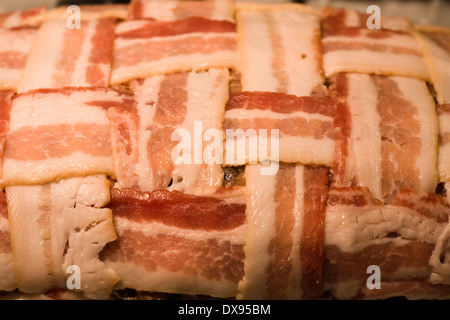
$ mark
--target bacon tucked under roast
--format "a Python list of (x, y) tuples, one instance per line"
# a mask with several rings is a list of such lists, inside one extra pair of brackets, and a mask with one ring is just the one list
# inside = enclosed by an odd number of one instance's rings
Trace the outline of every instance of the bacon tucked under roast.
[(341, 73), (331, 77), (330, 95), (337, 104), (338, 109), (335, 123), (337, 132), (336, 139), (336, 159), (333, 179), (336, 186), (367, 186), (377, 199), (389, 202), (400, 186), (407, 186), (417, 191), (423, 190), (434, 193), (438, 182), (437, 164), (438, 125), (434, 102), (424, 81), (412, 78), (376, 76), (364, 74), (349, 74)]
[[(436, 296), (436, 291), (448, 294), (440, 297), (448, 297), (449, 287), (441, 287), (449, 284), (448, 263), (447, 259), (442, 258), (448, 246), (445, 239), (447, 233), (450, 207), (445, 198), (439, 195), (423, 192), (415, 192), (407, 188), (401, 188), (391, 204), (385, 205), (373, 198), (367, 187), (344, 187), (329, 189), (325, 223), (325, 260), (323, 272), (324, 282), (324, 290), (329, 290), (333, 296), (339, 299), (360, 298), (363, 293), (373, 297), (406, 296), (417, 297), (418, 291), (412, 290), (406, 283), (420, 282), (419, 288), (432, 287), (435, 283), (436, 287), (429, 291), (431, 298)], [(371, 273), (369, 266), (378, 266), (380, 272), (381, 288), (368, 288), (367, 281)], [(427, 290), (423, 290), (422, 297), (427, 298)], [(372, 294), (370, 290), (379, 290)]]
[(5, 193), (2, 191), (0, 194), (0, 291), (13, 291), (16, 287), (16, 283), (14, 273), (13, 264), (13, 260), (11, 248), (11, 243), (9, 222), (8, 217), (8, 207)]
[(222, 121), (228, 96), (229, 73), (227, 69), (209, 69), (208, 71), (175, 73), (167, 75), (154, 76), (141, 81), (134, 81), (131, 86), (136, 100), (136, 107), (130, 108), (121, 106), (109, 109), (108, 114), (112, 127), (113, 156), (117, 173), (117, 188), (136, 188), (142, 191), (150, 191), (162, 189), (177, 190), (188, 193), (201, 193), (208, 192), (208, 187), (221, 187), (223, 180), (222, 161), (223, 140)]
[(118, 239), (107, 246), (100, 256), (107, 266), (117, 271), (121, 279), (115, 288), (130, 288), (146, 291), (193, 294), (203, 294), (218, 297), (234, 297), (237, 293), (237, 285), (243, 275), (245, 223), (245, 200), (242, 187), (227, 189), (218, 189), (215, 194), (206, 197), (189, 195), (176, 191), (159, 190), (151, 192), (141, 192), (134, 189), (112, 189), (109, 207), (113, 213)]
[(173, 21), (132, 20), (119, 23), (116, 28), (115, 34), (113, 67), (111, 75), (111, 83), (115, 85), (135, 79), (148, 77), (152, 75), (212, 68), (233, 68), (236, 63), (236, 27), (234, 23), (226, 20), (213, 20), (200, 17), (189, 17), (184, 19)]

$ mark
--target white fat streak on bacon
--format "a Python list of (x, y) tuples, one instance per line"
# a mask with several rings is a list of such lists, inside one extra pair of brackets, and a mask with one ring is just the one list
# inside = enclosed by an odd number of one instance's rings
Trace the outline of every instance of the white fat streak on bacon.
[[(332, 88), (332, 93), (347, 90), (347, 96), (335, 99), (343, 99), (344, 107), (348, 107), (350, 118), (349, 128), (350, 133), (347, 139), (346, 154), (339, 153), (340, 158), (338, 162), (343, 163), (344, 167), (334, 179), (335, 186), (367, 186), (376, 199), (384, 200), (393, 191), (389, 188), (396, 188), (400, 185), (405, 184), (417, 190), (424, 190), (428, 192), (434, 192), (437, 184), (437, 141), (438, 127), (434, 104), (425, 83), (416, 79), (400, 77), (384, 78), (392, 80), (402, 98), (402, 105), (409, 104), (408, 109), (404, 109), (412, 119), (407, 123), (401, 122), (388, 124), (390, 126), (382, 129), (382, 118), (387, 116), (386, 121), (393, 121), (396, 116), (390, 114), (389, 110), (385, 109), (387, 101), (384, 101), (383, 111), (379, 108), (380, 99), (389, 95), (389, 88), (383, 87), (376, 83), (375, 78), (365, 74), (348, 74), (339, 76), (345, 79), (346, 84), (340, 84), (338, 79)], [(411, 155), (401, 155), (407, 151), (401, 148), (413, 148), (417, 150), (415, 164), (409, 168), (403, 165), (392, 164), (391, 161), (412, 161)], [(396, 155), (391, 153), (393, 144), (400, 148), (396, 151), (397, 159), (389, 160)], [(396, 172), (407, 180), (399, 181), (392, 174)], [(417, 133), (409, 130), (413, 128), (419, 129)], [(419, 144), (413, 140), (420, 138)], [(403, 146), (401, 141), (406, 142), (410, 141)], [(405, 136), (401, 137), (402, 131)], [(367, 158), (368, 153), (371, 157)]]
[(15, 275), (18, 289), (22, 292), (29, 293), (40, 293), (52, 288), (66, 288), (66, 280), (69, 275), (67, 271), (69, 266), (76, 265), (80, 268), (81, 284), (81, 291), (89, 298), (107, 298), (118, 278), (114, 270), (108, 268), (98, 258), (98, 254), (107, 243), (116, 239), (111, 210), (102, 208), (109, 200), (109, 182), (105, 176), (90, 176), (82, 178), (74, 178), (63, 180), (57, 183), (38, 186), (12, 186), (6, 188), (6, 192), (11, 230), (11, 240)]
[[(421, 44), (423, 49), (425, 62), (426, 62), (430, 75), (431, 81), (436, 94), (436, 99), (439, 104), (446, 104), (450, 103), (450, 73), (446, 70), (450, 70), (450, 48), (446, 48), (440, 45), (431, 38), (429, 34), (426, 33), (416, 34), (417, 38)], [(450, 40), (450, 34), (440, 33), (442, 34), (436, 33), (437, 36), (445, 37)]]
[[(194, 32), (185, 34), (162, 37), (152, 37), (148, 39), (126, 39), (117, 37), (114, 42), (114, 56), (110, 82), (114, 85), (126, 82), (134, 79), (150, 77), (154, 75), (201, 70), (212, 68), (234, 68), (236, 65), (236, 54), (235, 50), (236, 42), (236, 32), (223, 32), (219, 33), (209, 32)], [(127, 21), (118, 24), (116, 28), (116, 35), (125, 30), (129, 31), (140, 26), (141, 22), (131, 21)], [(198, 43), (204, 43), (200, 47)], [(205, 54), (201, 50), (206, 50)]]
[(119, 105), (126, 97), (111, 89), (66, 89), (61, 91), (38, 91), (16, 96), (12, 106), (9, 131), (6, 140), (2, 182), (6, 185), (17, 184), (44, 184), (53, 180), (75, 176), (103, 173), (115, 177), (112, 159), (109, 123), (105, 108), (109, 103)]
[[(285, 9), (281, 10), (246, 10), (244, 6), (237, 12), (238, 34), (238, 66), (242, 76), (242, 91), (264, 91), (281, 92), (298, 96), (321, 95), (324, 91), (320, 54), (320, 17), (314, 14), (300, 10)], [(301, 34), (297, 30), (302, 30)], [(297, 41), (292, 41), (293, 37)]]
[[(91, 61), (91, 56), (94, 51), (107, 48), (113, 49), (112, 36), (110, 41), (104, 39), (114, 32), (112, 23), (108, 20), (104, 20), (82, 21), (80, 29), (75, 28), (71, 29), (67, 27), (67, 20), (63, 19), (46, 21), (39, 29), (38, 34), (29, 56), (18, 87), (18, 92), (20, 93), (35, 89), (46, 88), (59, 88), (72, 86), (74, 87), (107, 86), (109, 82), (109, 77), (112, 61)], [(95, 37), (98, 36), (98, 29), (99, 24), (108, 24), (111, 23), (110, 32), (101, 31), (105, 33), (101, 40), (105, 43), (95, 42)], [(90, 75), (95, 77), (94, 83), (88, 77), (88, 72), (94, 72), (89, 69), (95, 64), (96, 71), (100, 74)]]
[(2, 45), (0, 48), (0, 89), (16, 89), (29, 54), (37, 34), (36, 29), (18, 29), (14, 30), (0, 29), (0, 41)]
[(196, 1), (174, 0), (169, 1), (159, 0), (133, 0), (130, 5), (129, 19), (146, 19), (150, 18), (162, 21), (171, 21), (188, 17), (197, 16), (215, 20), (223, 20), (234, 21), (234, 3), (230, 0), (208, 0)]
[[(209, 146), (213, 147), (215, 142), (219, 142), (219, 150), (222, 150), (222, 121), (228, 96), (229, 71), (225, 69), (211, 69), (206, 72), (192, 72), (184, 74), (186, 81), (182, 88), (174, 84), (173, 91), (179, 90), (186, 93), (186, 100), (182, 102), (181, 107), (185, 110), (185, 114), (171, 114), (175, 111), (168, 111), (166, 119), (164, 123), (154, 119), (155, 114), (161, 117), (165, 111), (163, 103), (167, 103), (168, 88), (161, 88), (162, 83), (170, 88), (173, 76), (156, 76), (146, 79), (142, 82), (134, 82), (132, 86), (136, 96), (138, 123), (134, 123), (129, 118), (127, 126), (134, 138), (131, 148), (131, 154), (127, 155), (115, 145), (113, 149), (116, 165), (125, 169), (118, 171), (118, 187), (123, 188), (137, 187), (142, 191), (152, 191), (156, 189), (166, 189), (171, 179), (173, 182), (169, 189), (192, 193), (209, 192), (210, 187), (217, 187), (222, 184), (223, 174), (220, 161), (213, 163), (206, 163), (205, 156), (210, 154), (204, 150)], [(178, 146), (189, 153), (186, 159), (188, 163), (173, 164), (172, 149)], [(189, 145), (185, 149), (183, 143), (170, 135), (177, 129), (189, 133), (190, 140)], [(203, 141), (205, 131), (212, 129), (221, 134), (220, 141)], [(157, 144), (170, 149), (164, 154), (157, 151)], [(167, 128), (169, 135), (163, 135), (156, 133)], [(126, 118), (119, 116), (114, 121), (120, 121)], [(180, 104), (172, 96), (172, 103)], [(159, 101), (162, 94), (165, 101)], [(174, 117), (184, 117), (175, 121)], [(160, 167), (163, 163), (167, 164), (164, 168)], [(202, 130), (194, 133), (194, 129)], [(113, 136), (119, 132), (113, 132)]]
[[(244, 266), (245, 274), (239, 285), (239, 299), (262, 299), (266, 298), (285, 299), (300, 299), (303, 295), (301, 286), (302, 270), (299, 258), (302, 234), (303, 194), (303, 182), (304, 166), (300, 165), (280, 168), (277, 175), (261, 175), (261, 165), (247, 165), (246, 169), (247, 229), (245, 247), (246, 257)], [(290, 175), (286, 182), (290, 198), (290, 204), (283, 208), (286, 203), (280, 203), (280, 184), (276, 177), (284, 172)], [(284, 212), (290, 207), (291, 212)], [(286, 270), (281, 270), (284, 264)], [(286, 230), (290, 231), (285, 235)], [(278, 211), (280, 207), (282, 211)]]
[[(339, 72), (352, 72), (415, 77), (424, 80), (429, 80), (429, 74), (423, 58), (420, 46), (413, 35), (405, 32), (395, 32), (387, 30), (371, 30), (364, 28), (348, 28), (349, 34), (332, 35), (326, 34), (322, 37), (322, 45), (324, 50), (323, 57), (323, 68), (327, 77)], [(385, 34), (378, 37), (372, 35), (381, 32)]]

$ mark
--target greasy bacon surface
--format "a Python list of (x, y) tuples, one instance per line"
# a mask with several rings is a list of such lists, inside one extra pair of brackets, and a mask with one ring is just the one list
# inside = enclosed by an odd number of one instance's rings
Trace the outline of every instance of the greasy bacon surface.
[(156, 221), (163, 224), (176, 227), (197, 230), (213, 230), (224, 231), (233, 229), (245, 224), (245, 204), (231, 203), (227, 203), (223, 200), (211, 197), (189, 195), (176, 191), (157, 190), (157, 191), (141, 193), (134, 189), (112, 189), (111, 194), (111, 201), (108, 206), (113, 212), (115, 217), (122, 217), (132, 221), (143, 222), (149, 222)]

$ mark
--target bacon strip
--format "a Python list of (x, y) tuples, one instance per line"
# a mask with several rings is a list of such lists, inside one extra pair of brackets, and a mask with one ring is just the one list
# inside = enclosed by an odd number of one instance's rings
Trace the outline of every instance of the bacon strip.
[(20, 78), (22, 75), (22, 70), (25, 65), (33, 43), (38, 32), (34, 29), (16, 29), (12, 30), (4, 29), (0, 29), (0, 41), (2, 45), (0, 49), (0, 89), (16, 89)]
[[(450, 207), (443, 197), (423, 192), (417, 193), (403, 187), (390, 205), (384, 205), (372, 198), (368, 189), (360, 187), (330, 188), (326, 216), (325, 239), (325, 250), (326, 260), (324, 266), (324, 275), (325, 289), (330, 291), (337, 299), (346, 299), (358, 297), (363, 289), (370, 274), (366, 271), (369, 266), (378, 266), (381, 271), (381, 281), (388, 281), (421, 280), (427, 282), (431, 274), (432, 269), (431, 258), (447, 227)], [(398, 295), (403, 294), (399, 290)]]
[(106, 299), (110, 294), (113, 286), (118, 280), (116, 272), (106, 266), (99, 259), (98, 254), (107, 243), (116, 239), (111, 210), (102, 207), (109, 201), (109, 182), (105, 176), (87, 176), (89, 177), (64, 179), (56, 183), (33, 186), (11, 186), (6, 188), (6, 192), (11, 230), (11, 244), (17, 287), (21, 292), (30, 293), (41, 293), (53, 288), (67, 288), (66, 282), (73, 271), (68, 267), (77, 266), (80, 279), (80, 289), (86, 297), (96, 299)]
[[(225, 115), (224, 128), (227, 132), (226, 163), (231, 164), (244, 164), (255, 160), (260, 161), (265, 158), (287, 162), (300, 162), (306, 164), (322, 164), (331, 166), (334, 160), (334, 139), (335, 131), (333, 127), (334, 116), (336, 112), (336, 106), (330, 98), (308, 97), (298, 97), (281, 93), (269, 92), (242, 92), (230, 96)], [(258, 155), (253, 155), (252, 150), (240, 149), (248, 139), (250, 145), (256, 148)], [(270, 150), (266, 152), (261, 148), (261, 143), (267, 143)], [(279, 133), (278, 140), (272, 139), (275, 130)], [(267, 142), (263, 141), (266, 137), (261, 130), (266, 130)], [(280, 145), (278, 151), (274, 149), (276, 144)], [(233, 140), (235, 144), (227, 144)]]
[(30, 53), (18, 89), (19, 93), (35, 89), (46, 88), (61, 88), (70, 86), (77, 87), (82, 86), (87, 87), (108, 86), (111, 67), (115, 25), (114, 18), (88, 21), (82, 20), (80, 24), (80, 29), (67, 27), (66, 20), (51, 20), (44, 23), (39, 30), (35, 43)]
[(126, 106), (130, 103), (131, 95), (121, 94), (111, 89), (80, 89), (70, 88), (61, 90), (46, 90), (34, 91), (16, 96), (13, 101), (10, 119), (10, 127), (6, 139), (3, 170), (3, 181), (4, 185), (19, 184), (45, 184), (57, 178), (64, 178), (76, 175), (85, 175), (101, 173), (114, 177), (115, 173), (112, 158), (109, 121), (106, 115), (106, 107), (119, 104)]
[(153, 19), (163, 21), (168, 21), (179, 20), (190, 17), (200, 17), (213, 20), (223, 20), (234, 21), (234, 3), (230, 0), (203, 0), (199, 1), (181, 0), (164, 1), (156, 0), (132, 0), (129, 5), (129, 19)]
[(0, 28), (6, 28), (10, 29), (26, 27), (38, 27), (43, 21), (47, 12), (47, 8), (43, 6), (38, 7), (26, 10), (19, 10), (11, 12), (0, 13)]
[(339, 109), (335, 124), (338, 129), (336, 148), (337, 159), (335, 165), (334, 184), (338, 186), (367, 186), (377, 199), (389, 202), (397, 189), (403, 185), (408, 186), (417, 191), (424, 190), (431, 193), (435, 191), (437, 184), (437, 171), (435, 166), (437, 159), (437, 136), (438, 126), (433, 101), (424, 82), (412, 78), (372, 76), (361, 74), (338, 74), (332, 77), (330, 92), (332, 99), (336, 101)]
[[(278, 92), (300, 96), (307, 96), (311, 95), (324, 96), (325, 92), (320, 44), (320, 16), (303, 7), (295, 5), (278, 7), (261, 5), (257, 6), (251, 4), (247, 6), (240, 6), (237, 12), (238, 34), (239, 69), (242, 75), (242, 86), (244, 91), (265, 91)], [(299, 34), (298, 30), (303, 30)]]
[[(324, 33), (338, 29), (358, 27), (361, 28), (367, 27), (368, 23), (372, 23), (371, 14), (359, 12), (358, 11), (346, 8), (337, 8), (328, 6), (322, 7), (323, 25)], [(399, 16), (382, 16), (380, 20), (380, 28), (383, 29), (398, 31), (410, 31), (412, 28), (411, 22), (407, 18)]]
[[(229, 72), (223, 69), (211, 69), (206, 72), (195, 72), (156, 76), (140, 81), (133, 82), (137, 105), (134, 111), (121, 108), (113, 108), (107, 112), (112, 124), (113, 154), (117, 169), (118, 188), (137, 188), (143, 191), (163, 189), (177, 190), (189, 193), (202, 192), (210, 187), (222, 186), (223, 172), (221, 168), (223, 148), (222, 120), (228, 95)], [(208, 132), (212, 132), (213, 136), (207, 137)]]
[(328, 181), (328, 170), (324, 168), (316, 168), (299, 165), (289, 165), (281, 164), (277, 175), (262, 175), (260, 171), (262, 165), (251, 165), (246, 167), (247, 230), (246, 245), (245, 275), (239, 286), (240, 290), (238, 298), (245, 299), (310, 299), (322, 296), (322, 272), (325, 207)]
[[(113, 70), (111, 76), (111, 84), (118, 84), (134, 79), (147, 77), (152, 75), (212, 68), (231, 68), (235, 67), (236, 34), (232, 23), (225, 21), (221, 22), (213, 21), (206, 22), (207, 20), (200, 18), (187, 18), (187, 19), (170, 22), (146, 21), (128, 21), (120, 23), (116, 29), (117, 38), (115, 41)], [(145, 30), (155, 29), (157, 34), (165, 34), (168, 36), (154, 37), (153, 33)], [(204, 31), (198, 32), (191, 32), (199, 27)], [(126, 35), (123, 39), (121, 34)], [(202, 22), (199, 26), (198, 22)]]
[(369, 73), (381, 75), (390, 75), (414, 77), (424, 80), (429, 80), (429, 74), (422, 56), (420, 46), (413, 36), (413, 35), (407, 32), (386, 30), (382, 29), (367, 29), (367, 27), (355, 28), (345, 28), (325, 31), (322, 37), (323, 55), (323, 64), (326, 77), (339, 72), (348, 72)]
[(8, 218), (8, 210), (5, 193), (1, 191), (0, 196), (0, 291), (12, 291), (16, 289), (16, 281), (14, 276), (13, 261), (12, 253), (11, 249), (10, 230)]
[[(116, 270), (122, 279), (115, 288), (131, 288), (144, 291), (210, 295), (217, 297), (235, 297), (238, 282), (243, 276), (245, 216), (245, 203), (242, 190), (224, 194), (220, 198), (191, 196), (177, 192), (159, 191), (148, 193), (124, 189), (120, 191), (112, 189), (110, 206), (113, 212), (115, 224), (118, 235), (118, 240), (108, 245), (102, 252), (102, 260), (110, 267)], [(215, 222), (223, 216), (225, 227)], [(190, 218), (194, 221), (186, 224)]]

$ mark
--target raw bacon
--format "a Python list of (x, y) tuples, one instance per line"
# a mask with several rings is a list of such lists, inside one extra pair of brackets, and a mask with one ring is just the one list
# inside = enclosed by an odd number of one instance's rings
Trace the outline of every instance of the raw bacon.
[[(171, 22), (147, 21), (128, 21), (120, 23), (116, 28), (116, 39), (114, 43), (114, 60), (111, 81), (113, 85), (123, 83), (135, 79), (147, 77), (154, 75), (195, 70), (203, 70), (211, 68), (231, 68), (235, 67), (236, 32), (230, 29), (231, 23), (227, 21), (212, 21), (207, 24), (204, 18), (188, 18)], [(153, 37), (152, 32), (144, 31), (154, 28), (158, 28), (160, 34), (169, 34), (166, 36)], [(197, 28), (196, 22), (202, 22), (201, 26), (210, 26), (206, 30), (200, 29), (196, 32), (191, 32)], [(176, 34), (170, 36), (175, 30)], [(127, 36), (123, 39), (122, 34)], [(218, 31), (214, 30), (219, 26)]]
[[(132, 84), (137, 104), (133, 111), (127, 108), (113, 108), (108, 111), (112, 126), (113, 152), (117, 173), (118, 188), (137, 188), (144, 192), (162, 189), (177, 190), (188, 193), (201, 193), (209, 187), (221, 186), (223, 181), (223, 172), (221, 168), (223, 144), (222, 120), (228, 95), (229, 71), (224, 69), (211, 69), (204, 72), (194, 72), (155, 76)], [(211, 129), (217, 134), (209, 138), (204, 136)], [(215, 151), (208, 149), (217, 144)]]
[(282, 165), (276, 175), (261, 175), (261, 165), (251, 165), (246, 167), (247, 230), (245, 245), (245, 275), (239, 285), (240, 291), (238, 298), (245, 299), (310, 299), (322, 297), (322, 271), (325, 207), (328, 187), (328, 170), (324, 168), (317, 168), (300, 165)]
[[(237, 285), (243, 274), (245, 219), (245, 201), (242, 188), (220, 193), (218, 198), (214, 196), (202, 197), (183, 194), (177, 191), (155, 191), (151, 193), (127, 189), (118, 190), (112, 189), (110, 206), (112, 210), (118, 236), (118, 240), (108, 245), (102, 253), (102, 259), (107, 266), (117, 271), (122, 279), (115, 288), (131, 288), (147, 291), (210, 295), (218, 297), (234, 297), (237, 293)], [(224, 220), (218, 224), (215, 219)]]
[(438, 181), (436, 165), (437, 159), (437, 142), (438, 126), (433, 99), (423, 81), (411, 78), (374, 76), (363, 74), (336, 74), (331, 80), (330, 94), (339, 106), (335, 123), (337, 128), (336, 149), (336, 160), (333, 181), (336, 186), (367, 186), (377, 199), (389, 202), (397, 189), (402, 185), (407, 186), (417, 191), (424, 190), (431, 193), (435, 191)]
[[(334, 160), (334, 138), (335, 132), (333, 123), (336, 110), (334, 102), (330, 98), (308, 97), (299, 97), (273, 92), (241, 92), (231, 96), (228, 102), (225, 115), (224, 128), (227, 132), (226, 159), (227, 164), (244, 164), (254, 160), (251, 149), (240, 150), (240, 145), (248, 139), (248, 145), (260, 148), (257, 152), (257, 161), (263, 161), (265, 156), (273, 160), (287, 162), (299, 162), (305, 164), (321, 164), (331, 166)], [(278, 140), (271, 140), (273, 130), (278, 130)], [(267, 152), (262, 150), (260, 143), (268, 143)], [(279, 144), (279, 154), (274, 150), (275, 144)], [(261, 134), (261, 130), (266, 130), (267, 137)], [(243, 135), (239, 134), (238, 130), (243, 131)], [(228, 141), (236, 141), (229, 145)], [(249, 135), (254, 131), (254, 136)]]
[[(248, 6), (239, 6), (237, 11), (238, 35), (238, 67), (242, 76), (242, 91), (265, 91), (278, 92), (300, 96), (307, 96), (311, 95), (324, 96), (326, 92), (324, 82), (321, 57), (320, 40), (320, 16), (307, 7), (297, 6), (269, 6), (249, 4)], [(297, 30), (302, 30), (301, 34)]]
[(33, 89), (48, 88), (56, 89), (66, 87), (108, 87), (111, 70), (115, 23), (113, 19), (92, 20), (88, 21), (84, 20), (80, 21), (80, 28), (68, 28), (65, 19), (46, 21), (39, 29), (38, 34), (23, 71), (23, 74), (18, 86), (18, 92), (22, 93)]
[(18, 95), (14, 97), (11, 110), (10, 121), (10, 126), (6, 139), (3, 167), (3, 185), (28, 184), (45, 184), (53, 180), (75, 176), (103, 173), (115, 178), (115, 174), (112, 157), (110, 127), (106, 112), (107, 107), (118, 105), (128, 105), (132, 96), (108, 88), (86, 89), (67, 88), (55, 90), (43, 89)]

